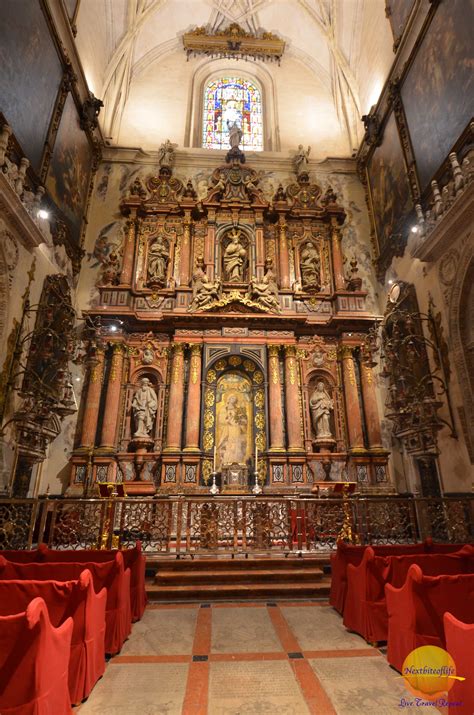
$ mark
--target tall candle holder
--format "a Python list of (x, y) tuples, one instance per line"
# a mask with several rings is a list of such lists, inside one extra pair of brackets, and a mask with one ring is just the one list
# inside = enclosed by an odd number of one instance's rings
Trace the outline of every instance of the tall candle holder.
[(216, 479), (217, 473), (218, 472), (214, 471), (212, 473), (212, 484), (209, 491), (214, 496), (219, 494), (219, 488), (216, 483)]
[(255, 473), (255, 483), (253, 489), (252, 487), (252, 492), (254, 495), (258, 495), (262, 493), (262, 488), (259, 483), (258, 475), (258, 471), (256, 468)]

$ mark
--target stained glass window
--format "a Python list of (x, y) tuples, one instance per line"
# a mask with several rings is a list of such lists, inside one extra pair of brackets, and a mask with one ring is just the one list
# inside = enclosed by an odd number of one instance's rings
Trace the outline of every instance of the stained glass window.
[(242, 132), (241, 148), (256, 151), (263, 151), (263, 132), (261, 92), (253, 83), (245, 79), (237, 77), (224, 77), (210, 81), (206, 86), (204, 94), (203, 127), (203, 147), (213, 149), (229, 149), (229, 129), (235, 122)]

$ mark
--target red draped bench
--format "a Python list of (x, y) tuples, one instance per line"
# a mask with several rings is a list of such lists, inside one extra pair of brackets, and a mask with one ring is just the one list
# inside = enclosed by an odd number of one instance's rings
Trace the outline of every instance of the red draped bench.
[(10, 615), (26, 609), (29, 603), (35, 598), (40, 597), (45, 601), (51, 623), (55, 628), (59, 627), (71, 616), (74, 624), (69, 661), (69, 691), (72, 704), (78, 704), (89, 695), (97, 680), (103, 675), (105, 668), (105, 612), (107, 593), (105, 587), (99, 594), (95, 593), (91, 572), (85, 569), (77, 580), (61, 582), (51, 581), (0, 580), (0, 616)]
[[(76, 562), (80, 563), (109, 561), (115, 558), (117, 550), (60, 550), (50, 549), (44, 544), (40, 544), (36, 550), (4, 551), (0, 552), (7, 560), (19, 563), (44, 562)], [(119, 551), (123, 555), (125, 569), (130, 568), (130, 596), (132, 621), (140, 620), (146, 607), (147, 599), (145, 588), (145, 559), (141, 547), (141, 542), (137, 541), (134, 548)]]
[(105, 587), (107, 591), (105, 645), (105, 652), (111, 654), (117, 654), (131, 631), (130, 590), (130, 569), (125, 569), (121, 552), (116, 552), (113, 560), (101, 563), (88, 562), (80, 563), (75, 562), (59, 563), (54, 562), (21, 564), (7, 561), (0, 555), (0, 580), (41, 580), (68, 581), (78, 579), (84, 569), (90, 570), (93, 578), (96, 594)]
[(461, 702), (461, 705), (454, 705), (449, 707), (449, 715), (472, 715), (474, 711), (474, 616), (472, 609), (467, 623), (462, 622), (456, 618), (449, 612), (444, 614), (444, 626), (446, 642), (446, 647), (455, 662), (457, 675), (464, 677), (465, 681), (456, 681), (449, 693), (449, 702)]
[(443, 616), (448, 610), (463, 621), (474, 618), (474, 573), (450, 575), (428, 576), (423, 573), (419, 565), (413, 563), (409, 568), (405, 583), (399, 589), (388, 583), (385, 588), (388, 617), (388, 641), (387, 658), (389, 663), (400, 671), (407, 655), (415, 648), (426, 645), (433, 645), (442, 648), (446, 647), (443, 623)]
[(377, 556), (371, 546), (366, 548), (360, 565), (356, 566), (349, 564), (347, 568), (347, 590), (343, 618), (344, 625), (350, 630), (359, 633), (369, 642), (386, 641), (388, 633), (388, 618), (384, 588), (387, 583), (399, 588), (404, 583), (410, 566), (414, 563), (418, 564), (426, 575), (469, 573), (474, 572), (474, 547), (466, 546), (453, 554), (415, 554), (399, 556)]
[(12, 615), (0, 616), (0, 713), (9, 715), (70, 715), (71, 709), (68, 685), (68, 666), (71, 640), (74, 626), (72, 618), (67, 618), (58, 629), (51, 625), (47, 607), (43, 599), (35, 598), (30, 602), (25, 611)]

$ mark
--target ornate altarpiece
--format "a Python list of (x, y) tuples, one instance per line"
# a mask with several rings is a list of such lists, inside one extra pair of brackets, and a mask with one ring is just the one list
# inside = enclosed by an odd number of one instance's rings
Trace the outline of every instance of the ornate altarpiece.
[[(101, 481), (124, 481), (128, 494), (208, 492), (214, 463), (218, 472), (235, 462), (253, 473), (258, 450), (258, 478), (267, 493), (310, 489), (313, 481), (353, 479), (364, 489), (388, 489), (387, 452), (382, 448), (374, 382), (364, 345), (376, 317), (366, 310), (366, 294), (352, 262), (352, 276), (345, 276), (340, 232), (347, 216), (331, 187), (325, 192), (303, 171), (286, 187), (280, 186), (270, 202), (263, 194), (256, 171), (245, 164), (245, 155), (235, 146), (212, 174), (206, 198), (199, 201), (191, 181), (184, 185), (166, 165), (144, 183), (136, 178), (120, 207), (127, 224), (121, 255), (112, 254), (99, 280), (100, 305), (89, 312), (92, 320), (101, 324), (90, 344), (90, 364), (79, 424), (77, 445), (72, 458), (72, 494)], [(137, 436), (133, 398), (144, 377), (154, 392), (152, 426), (146, 436)]]

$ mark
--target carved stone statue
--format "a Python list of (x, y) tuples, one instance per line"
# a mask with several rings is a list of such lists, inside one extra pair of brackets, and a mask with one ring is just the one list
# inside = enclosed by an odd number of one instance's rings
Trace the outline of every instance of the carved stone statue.
[(147, 272), (148, 283), (156, 285), (164, 285), (166, 281), (166, 277), (169, 258), (169, 250), (161, 236), (158, 236), (149, 248)]
[(302, 288), (308, 288), (319, 289), (321, 282), (321, 273), (319, 252), (309, 240), (305, 245), (300, 256), (300, 263), (302, 283)]
[(317, 438), (332, 438), (330, 423), (330, 415), (334, 408), (334, 404), (332, 399), (326, 390), (323, 382), (319, 381), (310, 398), (310, 406), (313, 425)]
[(228, 120), (227, 124), (229, 132), (229, 144), (231, 149), (238, 148), (243, 135), (242, 131), (238, 123), (234, 121), (232, 124)]
[(158, 162), (160, 167), (171, 167), (174, 162), (175, 152), (174, 146), (168, 138), (164, 143), (162, 143), (158, 151)]
[(157, 410), (157, 399), (156, 394), (149, 379), (143, 377), (140, 382), (140, 386), (135, 392), (132, 403), (132, 410), (135, 422), (136, 430), (133, 437), (148, 437), (153, 425), (154, 420)]
[(296, 172), (297, 176), (301, 173), (307, 170), (309, 162), (309, 155), (311, 150), (311, 146), (308, 146), (307, 150), (304, 150), (303, 146), (301, 143), (298, 147), (298, 150), (293, 160), (294, 167)]
[(190, 306), (190, 309), (202, 308), (219, 298), (220, 285), (220, 280), (210, 281), (204, 270), (204, 264), (201, 258), (197, 263), (195, 271), (193, 274), (193, 299)]
[(265, 274), (259, 281), (256, 277), (251, 280), (248, 292), (248, 297), (255, 301), (272, 310), (279, 309), (278, 294), (278, 290), (274, 274), (272, 268), (272, 261), (267, 259), (265, 266)]
[(223, 259), (225, 279), (230, 282), (243, 282), (244, 278), (244, 272), (247, 256), (247, 252), (241, 241), (241, 230), (233, 228), (231, 232), (228, 234), (231, 240), (225, 249)]

